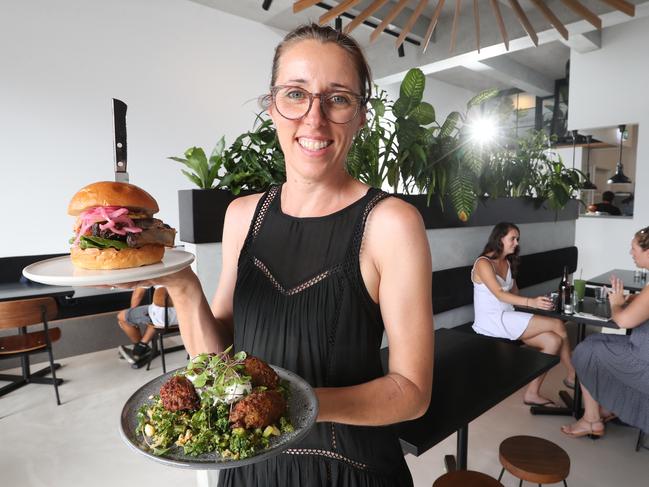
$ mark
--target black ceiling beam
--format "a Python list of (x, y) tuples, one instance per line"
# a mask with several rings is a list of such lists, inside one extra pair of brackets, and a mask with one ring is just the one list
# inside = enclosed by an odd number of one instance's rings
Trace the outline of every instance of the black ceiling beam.
[[(330, 10), (334, 8), (334, 7), (322, 2), (319, 2), (315, 5), (326, 10)], [(422, 45), (419, 41), (408, 36), (406, 36), (405, 41), (418, 46)], [(400, 35), (400, 33), (390, 29), (386, 28), (383, 32), (398, 38)], [(375, 28), (379, 25), (375, 23), (366, 19), (362, 23), (370, 27)], [(354, 19), (356, 17), (348, 12), (344, 12), (340, 15), (350, 19)]]

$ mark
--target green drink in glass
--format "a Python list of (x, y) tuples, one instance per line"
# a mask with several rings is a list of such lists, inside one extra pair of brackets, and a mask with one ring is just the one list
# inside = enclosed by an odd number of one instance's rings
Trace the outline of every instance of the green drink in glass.
[(574, 291), (579, 301), (582, 301), (585, 295), (585, 293), (586, 281), (581, 279), (575, 279), (573, 282), (574, 287)]

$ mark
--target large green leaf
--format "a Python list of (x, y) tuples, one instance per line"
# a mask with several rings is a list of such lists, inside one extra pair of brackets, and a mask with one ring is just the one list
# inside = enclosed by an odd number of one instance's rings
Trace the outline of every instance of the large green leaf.
[(479, 93), (469, 100), (467, 104), (467, 109), (481, 104), (495, 97), (500, 93), (500, 89), (487, 89)]
[(399, 119), (397, 122), (397, 127), (396, 131), (397, 137), (397, 141), (400, 153), (402, 153), (419, 138), (419, 126), (416, 121), (409, 119)]
[(409, 118), (414, 120), (423, 126), (431, 124), (435, 121), (435, 111), (432, 105), (426, 102), (422, 102), (414, 108), (409, 114)]
[(421, 70), (417, 68), (413, 68), (408, 71), (400, 87), (400, 96), (393, 106), (393, 113), (398, 117), (406, 117), (422, 100), (425, 84), (425, 76)]
[(449, 184), (449, 191), (451, 200), (459, 219), (464, 222), (467, 221), (474, 209), (476, 198), (473, 188), (473, 181), (464, 171), (458, 171), (454, 178), (452, 178)]
[(454, 132), (461, 117), (460, 113), (456, 111), (452, 111), (447, 117), (445, 121), (440, 130), (439, 137), (450, 137)]

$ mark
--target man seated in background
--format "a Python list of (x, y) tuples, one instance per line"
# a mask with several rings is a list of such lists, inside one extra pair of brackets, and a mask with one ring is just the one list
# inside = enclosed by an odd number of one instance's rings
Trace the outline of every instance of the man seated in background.
[[(167, 326), (173, 326), (178, 324), (176, 313), (170, 298), (164, 287), (157, 287), (154, 292), (152, 305), (140, 305), (148, 290), (147, 288), (134, 288), (131, 299), (131, 307), (118, 313), (117, 317), (119, 325), (134, 345), (132, 349), (122, 345), (118, 347), (119, 354), (132, 365), (138, 368), (146, 363), (153, 352), (149, 344), (156, 333), (156, 328), (165, 328), (165, 307), (167, 307)], [(140, 326), (146, 326), (143, 335)]]
[(612, 204), (615, 197), (615, 194), (611, 191), (605, 191), (602, 195), (602, 202), (595, 204), (595, 211), (606, 213), (610, 215), (620, 216), (621, 212), (619, 208)]

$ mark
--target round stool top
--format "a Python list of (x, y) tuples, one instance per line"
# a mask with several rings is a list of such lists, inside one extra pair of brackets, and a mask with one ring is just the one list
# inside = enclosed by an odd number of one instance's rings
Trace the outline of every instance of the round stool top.
[(554, 443), (541, 438), (529, 436), (514, 436), (506, 439), (500, 444), (499, 451), (500, 462), (504, 468), (516, 477), (523, 480), (541, 484), (560, 482), (568, 477), (570, 469), (570, 460), (568, 454), (560, 447)]
[(479, 472), (473, 471), (463, 471), (458, 471), (450, 472), (440, 477), (434, 482), (433, 487), (504, 487), (498, 480)]

